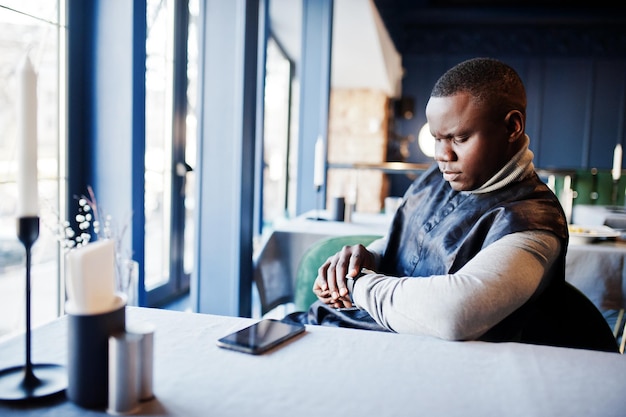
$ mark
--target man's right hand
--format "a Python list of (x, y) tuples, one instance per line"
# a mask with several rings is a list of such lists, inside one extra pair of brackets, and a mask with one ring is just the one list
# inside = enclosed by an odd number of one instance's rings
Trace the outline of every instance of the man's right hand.
[(360, 244), (351, 246), (344, 246), (341, 251), (330, 257), (326, 261), (318, 270), (318, 275), (313, 286), (313, 291), (321, 301), (336, 308), (345, 308), (352, 307), (352, 305), (346, 283), (346, 276), (355, 277), (359, 274), (362, 268), (375, 269), (375, 256)]

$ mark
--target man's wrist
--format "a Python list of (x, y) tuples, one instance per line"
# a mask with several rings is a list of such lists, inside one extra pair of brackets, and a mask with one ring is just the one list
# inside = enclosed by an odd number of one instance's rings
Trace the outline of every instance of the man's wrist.
[(354, 304), (353, 294), (354, 286), (357, 280), (363, 276), (366, 275), (370, 274), (374, 274), (375, 272), (370, 270), (366, 268), (362, 268), (360, 272), (354, 277), (348, 276), (346, 276), (346, 284), (349, 294), (351, 302)]

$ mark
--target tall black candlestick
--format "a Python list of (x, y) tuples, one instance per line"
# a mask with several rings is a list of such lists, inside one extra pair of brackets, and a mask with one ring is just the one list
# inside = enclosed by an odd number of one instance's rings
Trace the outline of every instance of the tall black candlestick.
[(39, 217), (35, 216), (17, 218), (17, 236), (24, 246), (26, 253), (26, 319), (25, 342), (25, 364), (0, 370), (0, 401), (24, 401), (47, 397), (64, 391), (67, 386), (67, 374), (64, 367), (56, 364), (32, 364), (31, 357), (31, 293), (31, 248), (39, 236)]

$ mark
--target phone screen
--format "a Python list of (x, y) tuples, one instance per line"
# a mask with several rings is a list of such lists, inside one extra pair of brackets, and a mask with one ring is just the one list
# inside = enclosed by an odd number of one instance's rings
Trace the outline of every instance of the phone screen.
[(286, 323), (273, 319), (264, 319), (254, 324), (222, 338), (217, 341), (218, 346), (254, 354), (260, 354), (285, 341), (305, 331), (305, 325)]

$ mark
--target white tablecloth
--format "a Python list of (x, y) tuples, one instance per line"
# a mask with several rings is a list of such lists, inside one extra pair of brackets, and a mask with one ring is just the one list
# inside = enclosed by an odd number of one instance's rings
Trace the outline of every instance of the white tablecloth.
[(384, 214), (354, 213), (351, 222), (342, 222), (323, 220), (313, 220), (318, 217), (327, 219), (329, 214), (324, 211), (317, 212), (313, 211), (294, 219), (280, 221), (274, 225), (274, 229), (262, 243), (254, 258), (254, 280), (258, 288), (261, 304), (261, 313), (264, 314), (275, 307), (293, 301), (295, 280), (299, 261), (308, 248), (316, 242), (326, 237), (346, 235), (385, 235), (388, 230), (392, 217)]
[[(252, 323), (247, 319), (168, 311), (135, 307), (127, 309), (127, 324), (145, 322), (156, 323), (155, 343), (154, 384), (155, 400), (144, 403), (137, 415), (200, 417), (213, 416), (256, 417), (349, 415), (354, 416), (438, 416), (525, 417), (584, 416), (623, 417), (626, 413), (626, 358), (618, 354), (510, 343), (494, 344), (482, 342), (448, 342), (432, 338), (348, 329), (307, 326), (307, 332), (297, 339), (264, 355), (254, 356), (218, 348), (215, 342), (219, 337)], [(62, 318), (33, 332), (33, 363), (66, 363), (66, 320)], [(62, 398), (41, 405), (19, 406), (0, 402), (0, 415), (4, 417), (23, 416), (61, 416), (65, 417), (105, 415), (104, 411), (83, 410)], [(0, 343), (0, 368), (17, 365), (24, 359), (22, 338)]]
[(566, 279), (584, 293), (601, 311), (626, 309), (626, 242), (606, 241), (581, 245), (569, 245), (566, 260)]

